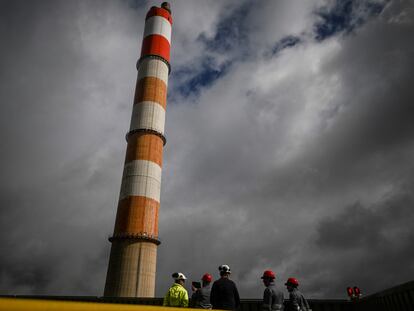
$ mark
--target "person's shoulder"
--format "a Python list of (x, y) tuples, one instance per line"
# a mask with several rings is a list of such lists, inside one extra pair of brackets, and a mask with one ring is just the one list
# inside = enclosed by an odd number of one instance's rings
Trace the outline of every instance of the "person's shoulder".
[(218, 280), (221, 284), (226, 284), (226, 285), (230, 284), (234, 284), (235, 283), (231, 280), (227, 278), (220, 278), (222, 279)]
[(298, 290), (296, 290), (295, 293), (297, 296), (303, 296), (303, 294)]
[(228, 282), (230, 280), (226, 278), (221, 278), (217, 280), (213, 283), (220, 285), (218, 284), (224, 284)]
[(220, 279), (219, 279), (215, 281), (214, 281), (212, 285), (211, 284), (211, 289), (216, 289), (219, 285), (220, 287), (220, 281), (219, 283)]

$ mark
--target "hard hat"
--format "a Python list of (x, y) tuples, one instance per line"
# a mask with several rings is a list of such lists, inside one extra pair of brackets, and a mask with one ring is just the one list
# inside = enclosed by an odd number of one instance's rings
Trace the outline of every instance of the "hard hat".
[(172, 277), (176, 280), (185, 280), (187, 279), (183, 273), (179, 272), (176, 272), (172, 274)]
[(205, 273), (202, 277), (202, 281), (209, 282), (213, 281), (212, 280), (212, 276), (208, 273)]
[(266, 279), (264, 278), (271, 279), (275, 279), (275, 273), (271, 270), (268, 270), (264, 271), (262, 276), (261, 279)]
[(284, 284), (287, 285), (295, 287), (299, 286), (299, 283), (297, 279), (295, 278), (288, 278), (287, 282)]
[(227, 265), (220, 265), (218, 269), (219, 269), (219, 271), (224, 273), (228, 273), (230, 274), (231, 272), (230, 267)]

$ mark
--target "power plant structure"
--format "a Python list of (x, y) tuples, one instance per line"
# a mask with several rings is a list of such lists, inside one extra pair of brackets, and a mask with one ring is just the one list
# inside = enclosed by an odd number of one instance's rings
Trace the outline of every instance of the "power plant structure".
[(160, 194), (163, 148), (166, 142), (164, 134), (168, 78), (170, 71), (170, 52), (172, 21), (171, 11), (169, 3), (165, 2), (159, 7), (151, 7), (146, 16), (144, 33), (140, 58), (137, 63), (138, 75), (136, 85), (130, 129), (126, 136), (127, 146), (125, 161), (114, 230), (113, 234), (109, 239), (112, 244), (105, 287), (104, 296), (117, 297), (154, 297), (155, 291), (155, 283), (157, 248), (160, 243), (158, 236), (158, 217), (160, 205)]

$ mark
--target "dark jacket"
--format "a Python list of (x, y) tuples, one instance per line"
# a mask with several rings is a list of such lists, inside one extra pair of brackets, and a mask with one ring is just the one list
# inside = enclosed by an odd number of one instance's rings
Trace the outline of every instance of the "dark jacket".
[(239, 307), (240, 303), (240, 299), (238, 291), (235, 283), (227, 278), (221, 278), (213, 283), (211, 291), (210, 300), (212, 304), (214, 309), (234, 310)]
[(266, 288), (264, 291), (263, 300), (262, 310), (265, 311), (276, 311), (283, 310), (284, 297), (283, 292), (275, 288), (275, 284), (274, 283), (270, 283)]
[(192, 295), (191, 299), (192, 303), (191, 303), (194, 308), (196, 308), (211, 309), (212, 307), (210, 300), (211, 287), (212, 286), (208, 285), (206, 286), (201, 288), (195, 291)]
[(287, 311), (300, 311), (304, 310), (305, 311), (310, 310), (309, 304), (303, 295), (298, 289), (294, 288), (289, 294), (289, 300), (287, 306)]

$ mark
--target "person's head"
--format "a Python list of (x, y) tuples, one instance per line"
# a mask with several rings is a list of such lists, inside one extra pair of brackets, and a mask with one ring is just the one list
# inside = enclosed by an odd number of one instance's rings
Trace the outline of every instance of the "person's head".
[(172, 274), (172, 276), (176, 284), (177, 283), (183, 285), (185, 284), (185, 280), (187, 279), (183, 273), (179, 272), (176, 272)]
[(212, 280), (212, 276), (208, 273), (205, 273), (202, 277), (202, 281), (203, 287), (208, 285), (210, 284)]
[(228, 278), (231, 273), (231, 270), (229, 266), (227, 265), (222, 265), (218, 267), (220, 274), (221, 278)]
[(295, 278), (288, 278), (287, 282), (285, 284), (286, 287), (289, 292), (293, 291), (293, 290), (299, 286), (299, 283), (297, 279)]
[(265, 270), (261, 278), (262, 279), (265, 286), (269, 286), (273, 281), (274, 283), (275, 277), (275, 273), (271, 270)]

